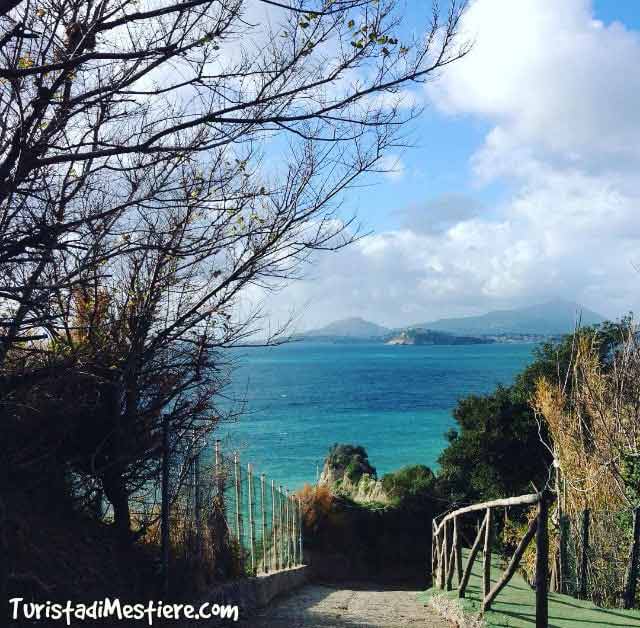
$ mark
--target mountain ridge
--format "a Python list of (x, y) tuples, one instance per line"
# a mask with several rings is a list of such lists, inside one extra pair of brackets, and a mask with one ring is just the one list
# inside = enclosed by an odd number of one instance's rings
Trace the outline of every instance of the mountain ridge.
[(309, 330), (299, 335), (306, 337), (325, 337), (332, 336), (348, 338), (376, 338), (385, 336), (392, 333), (392, 329), (377, 324), (366, 320), (360, 317), (350, 317), (332, 322), (320, 328)]
[(425, 328), (452, 333), (479, 334), (483, 335), (504, 334), (522, 334), (559, 335), (572, 332), (578, 322), (584, 326), (602, 323), (606, 320), (603, 316), (579, 304), (569, 301), (557, 299), (545, 303), (507, 310), (497, 310), (476, 316), (440, 319), (429, 322), (411, 325), (410, 328)]
[(391, 328), (368, 321), (361, 317), (351, 317), (334, 321), (322, 327), (303, 332), (298, 336), (306, 338), (330, 337), (356, 339), (383, 338), (402, 331), (420, 329), (466, 336), (526, 335), (555, 336), (570, 333), (575, 327), (578, 320), (584, 326), (602, 323), (606, 320), (603, 316), (577, 303), (560, 299), (555, 299), (544, 303), (507, 310), (495, 310), (475, 316), (443, 318), (432, 321)]

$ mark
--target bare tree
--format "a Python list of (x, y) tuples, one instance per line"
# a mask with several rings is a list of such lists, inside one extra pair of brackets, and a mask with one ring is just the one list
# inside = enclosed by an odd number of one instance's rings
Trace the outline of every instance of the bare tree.
[[(401, 101), (403, 86), (428, 80), (469, 50), (456, 36), (463, 5), (453, 0), (444, 15), (434, 8), (424, 34), (401, 40), (401, 19), (394, 1), (358, 0), (283, 3), (272, 0), (139, 0), (12, 0), (0, 9), (0, 358), (3, 397), (16, 424), (28, 399), (44, 417), (55, 411), (50, 400), (81, 394), (83, 412), (69, 412), (55, 440), (80, 471), (99, 478), (115, 508), (117, 523), (125, 533), (130, 526), (126, 497), (135, 485), (157, 471), (160, 417), (169, 415), (177, 447), (189, 429), (211, 429), (219, 416), (210, 399), (226, 380), (216, 350), (247, 338), (259, 324), (259, 310), (239, 317), (236, 301), (252, 284), (268, 288), (295, 276), (312, 251), (341, 248), (358, 236), (354, 221), (340, 216), (340, 196), (363, 174), (375, 170), (386, 150), (403, 143), (403, 124), (419, 112)], [(22, 463), (35, 459), (30, 447), (19, 447)], [(53, 386), (57, 395), (41, 394)]]

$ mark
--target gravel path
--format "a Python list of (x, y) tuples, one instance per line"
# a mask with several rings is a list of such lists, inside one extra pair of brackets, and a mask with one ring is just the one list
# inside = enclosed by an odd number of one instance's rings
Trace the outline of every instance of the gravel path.
[(237, 624), (243, 628), (441, 628), (451, 628), (450, 624), (416, 599), (418, 591), (392, 589), (370, 584), (351, 584), (341, 588), (312, 584), (273, 601), (271, 605), (251, 618)]

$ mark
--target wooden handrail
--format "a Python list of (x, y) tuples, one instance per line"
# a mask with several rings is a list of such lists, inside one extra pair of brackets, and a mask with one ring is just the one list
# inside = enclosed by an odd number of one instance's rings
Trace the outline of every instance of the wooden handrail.
[(529, 505), (535, 505), (540, 501), (542, 493), (535, 493), (509, 498), (499, 499), (472, 505), (458, 509), (446, 515), (440, 522), (437, 529), (439, 531), (440, 527), (446, 522), (460, 515), (489, 508), (518, 506)]
[[(432, 522), (432, 574), (434, 586), (451, 591), (455, 572), (457, 573), (458, 597), (464, 597), (474, 561), (482, 546), (483, 549), (482, 604), (483, 612), (490, 609), (492, 602), (513, 576), (527, 547), (535, 535), (536, 541), (536, 628), (546, 628), (548, 624), (548, 589), (547, 584), (549, 551), (547, 523), (549, 503), (554, 499), (552, 493), (546, 492), (489, 501), (460, 508), (444, 516), (438, 524), (435, 518)], [(538, 514), (530, 523), (526, 533), (516, 549), (506, 569), (492, 589), (491, 584), (492, 511), (495, 508), (538, 505)], [(485, 511), (482, 524), (479, 529), (465, 568), (462, 573), (461, 545), (462, 527), (458, 519), (463, 514)]]

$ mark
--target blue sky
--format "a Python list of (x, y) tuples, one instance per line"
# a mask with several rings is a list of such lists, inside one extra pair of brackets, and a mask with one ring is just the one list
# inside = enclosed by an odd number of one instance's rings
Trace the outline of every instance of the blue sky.
[[(378, 177), (371, 189), (351, 196), (349, 205), (354, 207), (367, 228), (379, 231), (399, 226), (398, 213), (390, 210), (425, 204), (434, 198), (453, 192), (468, 195), (486, 206), (494, 205), (509, 194), (508, 186), (504, 182), (490, 185), (478, 185), (473, 176), (470, 160), (475, 151), (481, 146), (490, 125), (480, 117), (469, 115), (447, 115), (428, 106), (415, 125), (411, 139), (414, 146), (403, 151), (400, 159), (406, 173), (395, 181)], [(601, 20), (606, 24), (616, 21), (623, 23), (628, 29), (640, 30), (640, 2), (632, 0), (597, 0), (591, 3), (594, 17)], [(409, 0), (408, 20), (419, 19), (420, 9), (416, 9), (416, 5), (428, 5)]]
[[(640, 3), (629, 0), (472, 0), (463, 24), (463, 33), (476, 41), (472, 54), (448, 68), (438, 80), (413, 91), (426, 110), (410, 131), (413, 147), (388, 157), (398, 165), (398, 173), (375, 176), (375, 184), (347, 194), (344, 207), (354, 210), (372, 235), (344, 252), (318, 257), (308, 269), (306, 281), (297, 282), (266, 303), (274, 319), (282, 318), (293, 310), (299, 315), (299, 328), (312, 327), (340, 317), (361, 316), (382, 324), (397, 325), (525, 305), (559, 297), (579, 303), (613, 318), (640, 307), (640, 219), (640, 176)], [(409, 24), (417, 23), (426, 3), (407, 0)]]

